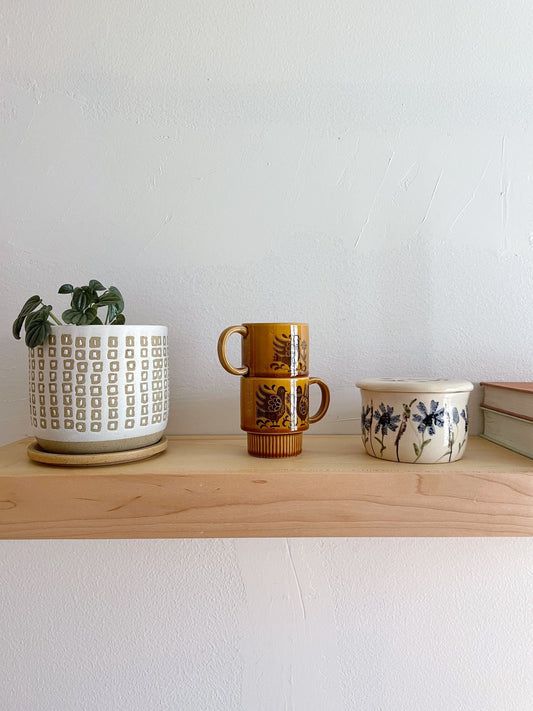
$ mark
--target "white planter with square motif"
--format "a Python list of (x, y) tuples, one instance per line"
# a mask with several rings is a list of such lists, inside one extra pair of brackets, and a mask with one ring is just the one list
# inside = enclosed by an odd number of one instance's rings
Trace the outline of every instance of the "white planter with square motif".
[(50, 335), (43, 345), (29, 349), (29, 399), (32, 430), (40, 446), (46, 451), (72, 453), (95, 453), (128, 450), (153, 444), (162, 437), (168, 422), (169, 404), (168, 338), (167, 327), (156, 325), (131, 325), (52, 326)]

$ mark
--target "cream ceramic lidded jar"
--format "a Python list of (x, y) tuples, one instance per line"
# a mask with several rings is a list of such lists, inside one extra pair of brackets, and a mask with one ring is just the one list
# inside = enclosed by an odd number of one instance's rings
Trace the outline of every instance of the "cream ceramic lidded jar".
[(424, 464), (456, 461), (462, 457), (466, 447), (468, 436), (468, 400), (474, 384), (466, 380), (426, 379), (415, 378), (366, 378), (355, 383), (361, 391), (362, 406), (361, 417), (362, 440), (366, 451), (370, 456), (391, 461)]

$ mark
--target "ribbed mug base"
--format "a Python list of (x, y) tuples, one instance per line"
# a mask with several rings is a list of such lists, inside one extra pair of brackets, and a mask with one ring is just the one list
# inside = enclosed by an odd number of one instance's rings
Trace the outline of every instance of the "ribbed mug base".
[(260, 434), (247, 432), (248, 453), (253, 456), (264, 458), (281, 458), (299, 455), (302, 451), (303, 437), (303, 433), (301, 432), (286, 434)]

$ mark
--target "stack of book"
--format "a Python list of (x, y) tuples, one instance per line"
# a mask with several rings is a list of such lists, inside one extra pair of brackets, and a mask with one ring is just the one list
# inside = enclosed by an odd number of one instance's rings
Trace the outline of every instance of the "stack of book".
[(533, 382), (481, 382), (484, 387), (484, 399), (481, 406), (484, 414), (484, 431), (482, 435), (486, 439), (524, 455), (533, 458)]

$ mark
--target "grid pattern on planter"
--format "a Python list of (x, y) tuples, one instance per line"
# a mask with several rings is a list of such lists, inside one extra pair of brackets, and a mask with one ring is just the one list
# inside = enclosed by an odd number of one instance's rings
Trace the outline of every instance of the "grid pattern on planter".
[(167, 337), (163, 335), (88, 337), (62, 334), (58, 337), (51, 335), (46, 344), (29, 350), (30, 387), (30, 414), (32, 426), (42, 430), (69, 430), (81, 433), (90, 432), (97, 437), (134, 429), (166, 424), (168, 416), (168, 362)]

